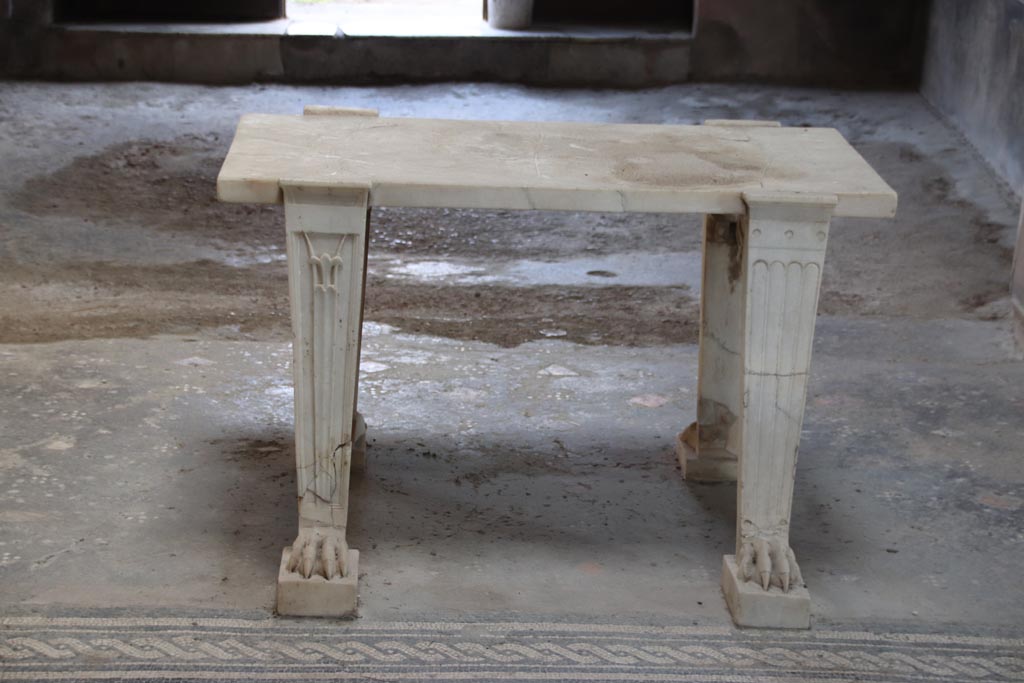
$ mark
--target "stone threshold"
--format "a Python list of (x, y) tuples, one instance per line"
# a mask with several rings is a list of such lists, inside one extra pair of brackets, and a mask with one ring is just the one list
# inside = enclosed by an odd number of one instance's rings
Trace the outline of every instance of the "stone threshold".
[(400, 11), (395, 7), (367, 8), (362, 11), (344, 11), (333, 21), (314, 19), (283, 19), (261, 22), (215, 23), (59, 23), (52, 26), (63, 30), (128, 34), (258, 36), (309, 36), (347, 38), (443, 38), (586, 42), (647, 41), (689, 43), (692, 39), (692, 32), (681, 28), (647, 25), (614, 26), (577, 24), (538, 24), (526, 30), (506, 30), (491, 28), (482, 18), (457, 14)]
[(269, 22), (235, 23), (64, 23), (51, 25), (35, 36), (25, 36), (25, 51), (35, 56), (20, 77), (67, 80), (139, 80), (212, 84), (237, 84), (255, 82), (346, 84), (457, 81), (511, 82), (539, 86), (640, 88), (686, 82), (690, 75), (691, 32), (648, 27), (538, 26), (529, 31), (498, 31), (474, 16), (435, 16), (429, 20), (414, 12), (394, 12), (358, 12), (328, 20), (283, 19)]

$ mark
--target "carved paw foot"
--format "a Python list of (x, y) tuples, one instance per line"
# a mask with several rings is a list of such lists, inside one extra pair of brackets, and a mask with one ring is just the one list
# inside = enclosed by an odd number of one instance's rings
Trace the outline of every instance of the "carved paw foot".
[(292, 546), (287, 568), (291, 572), (296, 572), (307, 579), (316, 574), (329, 580), (339, 576), (346, 576), (348, 569), (346, 565), (349, 552), (344, 531), (327, 527), (302, 528)]
[(778, 587), (784, 592), (803, 585), (803, 579), (792, 549), (777, 538), (766, 538), (756, 537), (742, 544), (737, 560), (740, 576), (746, 581), (755, 581), (766, 591), (772, 586)]

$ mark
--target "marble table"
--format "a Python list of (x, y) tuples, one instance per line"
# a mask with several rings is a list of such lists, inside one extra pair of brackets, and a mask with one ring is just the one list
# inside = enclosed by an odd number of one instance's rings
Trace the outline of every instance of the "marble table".
[(379, 117), (374, 110), (308, 106), (302, 116), (250, 114), (242, 118), (216, 184), (221, 201), (284, 204), (294, 350), (295, 416), (299, 525), (296, 541), (282, 553), (276, 607), (282, 615), (339, 616), (354, 613), (357, 603), (358, 552), (345, 541), (350, 473), (363, 456), (365, 430), (356, 405), (369, 214), (373, 206), (699, 213), (705, 214), (697, 420), (679, 436), (677, 448), (688, 480), (738, 480), (736, 554), (723, 557), (722, 589), (736, 624), (763, 627), (809, 627), (810, 601), (789, 537), (790, 512), (823, 261), (832, 216), (891, 217), (896, 209), (896, 194), (834, 128), (787, 128), (765, 121), (708, 121), (699, 126), (445, 120)]

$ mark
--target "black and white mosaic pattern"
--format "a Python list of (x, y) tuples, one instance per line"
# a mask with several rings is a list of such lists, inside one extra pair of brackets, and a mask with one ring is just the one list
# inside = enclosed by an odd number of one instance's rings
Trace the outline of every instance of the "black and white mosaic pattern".
[(742, 631), (727, 627), (482, 621), (350, 622), (237, 617), (38, 615), (0, 617), (0, 681), (217, 680), (280, 681), (352, 680), (401, 681), (624, 681), (763, 683), (791, 681), (1024, 681), (1024, 638), (1002, 636), (816, 629), (805, 632)]

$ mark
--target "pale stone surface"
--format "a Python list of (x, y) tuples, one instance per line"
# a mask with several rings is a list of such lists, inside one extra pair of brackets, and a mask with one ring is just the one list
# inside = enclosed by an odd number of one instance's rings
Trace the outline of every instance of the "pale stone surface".
[(351, 461), (351, 469), (354, 471), (361, 471), (365, 470), (366, 464), (366, 423), (361, 413), (357, 412), (355, 419), (355, 424), (353, 429), (354, 439)]
[(742, 332), (726, 342), (742, 349), (742, 442), (738, 476), (737, 557), (741, 570), (752, 564), (764, 590), (778, 583), (787, 592), (791, 584), (800, 585), (799, 570), (788, 541), (797, 452), (802, 423), (821, 275), (834, 196), (751, 194), (745, 195), (749, 213), (740, 224), (743, 267), (737, 287), (745, 293), (745, 319)]
[(306, 105), (303, 110), (303, 116), (362, 116), (375, 117), (379, 115), (377, 109), (372, 109), (349, 107), (342, 107), (326, 105)]
[[(795, 627), (807, 620), (791, 615), (790, 601), (767, 601), (751, 596), (776, 592), (784, 596), (803, 590), (801, 573), (789, 540), (793, 486), (822, 268), (835, 196), (753, 192), (744, 194), (748, 212), (740, 216), (710, 215), (705, 218), (705, 228), (697, 421), (679, 436), (676, 449), (686, 478), (698, 481), (738, 480), (736, 561), (740, 572), (722, 580), (735, 621), (744, 625)], [(780, 604), (775, 622), (772, 618), (775, 603)]]
[(794, 588), (787, 592), (774, 587), (766, 592), (754, 582), (747, 581), (739, 575), (735, 556), (727, 555), (723, 557), (722, 576), (722, 590), (736, 625), (748, 627), (805, 629), (810, 627), (810, 599), (808, 591), (803, 586)]
[(353, 616), (356, 612), (358, 599), (358, 569), (359, 551), (349, 549), (346, 564), (350, 569), (348, 575), (343, 577), (335, 577), (329, 580), (321, 576), (305, 577), (288, 569), (291, 555), (291, 548), (284, 548), (282, 555), (277, 585), (276, 610), (278, 614), (286, 616), (339, 617)]
[(243, 116), (218, 180), (218, 195), (223, 201), (276, 203), (281, 201), (281, 184), (367, 188), (372, 206), (397, 206), (657, 212), (744, 213), (742, 194), (750, 190), (836, 195), (836, 216), (892, 216), (897, 195), (834, 128), (799, 128), (475, 121), (354, 116), (291, 116), (250, 114)]
[[(366, 230), (368, 211), (366, 191), (289, 186), (285, 188), (287, 245), (294, 357), (296, 453), (299, 520), (299, 534), (292, 548), (293, 557), (286, 567), (295, 576), (287, 582), (285, 609), (308, 609), (327, 589), (320, 587), (319, 580), (351, 579), (351, 601), (342, 603), (347, 612), (355, 609), (355, 572), (346, 538), (350, 479), (353, 458), (361, 459), (365, 452), (365, 423), (355, 410), (363, 306)], [(338, 614), (338, 606), (330, 605), (329, 614)], [(309, 597), (301, 596), (303, 589), (311, 592)]]
[(705, 126), (736, 127), (781, 127), (780, 123), (776, 121), (749, 119), (745, 120), (735, 119), (708, 119), (703, 122)]
[[(705, 215), (704, 225), (698, 388), (697, 421), (681, 434), (677, 446), (677, 453), (686, 479), (697, 481), (735, 481), (737, 477), (737, 458), (742, 446), (743, 365), (741, 336), (744, 324), (746, 293), (742, 285), (744, 247), (741, 215)], [(741, 122), (736, 124), (756, 125), (763, 122)]]
[[(630, 211), (704, 211), (705, 223), (698, 420), (678, 439), (684, 475), (697, 480), (738, 479), (736, 561), (726, 560), (723, 586), (736, 623), (754, 626), (807, 627), (810, 605), (789, 536), (795, 470), (823, 262), (832, 214), (891, 216), (896, 195), (836, 131), (829, 129), (785, 129), (760, 121), (694, 126), (602, 125), (382, 119), (374, 113), (314, 107), (304, 117), (244, 116), (217, 183), (222, 200), (285, 202), (294, 350), (296, 450), (300, 529), (287, 563), (289, 600), (300, 610), (321, 590), (319, 581), (356, 580), (346, 536), (351, 467), (365, 456), (365, 424), (355, 412), (369, 210), (374, 204)], [(646, 407), (661, 405), (656, 396), (630, 401)]]
[(700, 449), (697, 442), (697, 423), (693, 423), (676, 436), (675, 453), (683, 473), (683, 478), (688, 481), (712, 483), (737, 481), (738, 462), (735, 456), (724, 449), (706, 448)]

